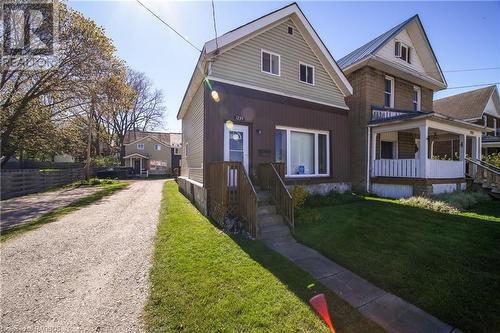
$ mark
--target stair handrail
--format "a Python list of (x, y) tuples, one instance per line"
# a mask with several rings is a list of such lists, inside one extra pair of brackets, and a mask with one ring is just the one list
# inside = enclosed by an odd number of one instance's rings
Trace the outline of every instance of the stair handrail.
[(465, 160), (482, 168), (483, 168), (488, 171), (500, 176), (500, 168), (497, 167), (486, 162), (478, 160), (474, 160), (469, 158), (465, 158)]
[(264, 163), (259, 166), (259, 170), (260, 184), (262, 188), (268, 190), (279, 214), (281, 214), (293, 234), (294, 232), (294, 215), (293, 198), (286, 186), (282, 177), (279, 172), (275, 163)]

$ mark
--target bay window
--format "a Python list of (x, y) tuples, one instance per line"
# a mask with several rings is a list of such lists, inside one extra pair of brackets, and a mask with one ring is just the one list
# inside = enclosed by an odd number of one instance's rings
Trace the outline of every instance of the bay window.
[(329, 133), (326, 131), (319, 131), (304, 129), (281, 127), (276, 127), (275, 140), (276, 162), (285, 162), (286, 168), (286, 177), (301, 177), (324, 176), (329, 175)]

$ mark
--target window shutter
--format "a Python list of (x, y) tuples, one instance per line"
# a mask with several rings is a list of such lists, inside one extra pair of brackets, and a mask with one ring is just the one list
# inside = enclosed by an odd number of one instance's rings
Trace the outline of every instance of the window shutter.
[(395, 44), (395, 56), (398, 57), (400, 56), (401, 52), (400, 53), (401, 49), (401, 43), (396, 41)]
[(411, 59), (410, 57), (411, 53), (411, 49), (412, 48), (408, 47), (407, 52), (407, 62), (411, 64)]

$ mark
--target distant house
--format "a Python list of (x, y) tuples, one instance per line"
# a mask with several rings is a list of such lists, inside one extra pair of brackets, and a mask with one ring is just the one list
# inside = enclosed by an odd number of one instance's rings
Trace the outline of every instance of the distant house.
[(179, 165), (181, 145), (179, 142), (180, 133), (174, 133), (154, 132), (138, 131), (133, 131), (126, 134), (124, 142), (125, 148), (125, 165), (134, 168), (136, 174), (148, 174), (171, 175), (179, 169)]
[[(474, 90), (440, 99), (434, 101), (434, 110), (439, 113), (479, 125), (483, 126), (482, 146), (483, 154), (500, 153), (500, 99), (497, 86), (490, 86), (483, 88)], [(454, 151), (456, 144), (452, 141), (448, 141), (442, 145), (441, 150), (442, 153)]]

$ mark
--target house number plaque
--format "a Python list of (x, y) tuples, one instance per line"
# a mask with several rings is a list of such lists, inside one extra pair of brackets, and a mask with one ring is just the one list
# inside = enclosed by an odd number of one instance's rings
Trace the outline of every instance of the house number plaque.
[(243, 116), (239, 115), (235, 115), (234, 118), (236, 121), (244, 121), (245, 119)]

